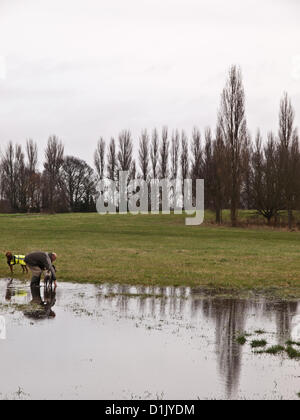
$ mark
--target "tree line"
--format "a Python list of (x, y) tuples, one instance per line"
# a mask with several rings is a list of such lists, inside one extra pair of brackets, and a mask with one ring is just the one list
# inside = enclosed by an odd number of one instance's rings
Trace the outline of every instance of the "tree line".
[(25, 149), (10, 142), (5, 150), (1, 153), (0, 168), (0, 211), (5, 212), (87, 212), (96, 210), (97, 188), (98, 182), (103, 179), (117, 180), (119, 171), (128, 171), (131, 179), (140, 178), (148, 182), (152, 179), (197, 179), (205, 179), (205, 207), (215, 212), (216, 223), (222, 223), (222, 209), (230, 209), (231, 225), (236, 226), (238, 222), (238, 209), (254, 209), (270, 223), (276, 221), (281, 211), (287, 211), (289, 228), (293, 226), (293, 211), (300, 209), (300, 161), (299, 138), (295, 123), (295, 113), (289, 95), (285, 92), (280, 102), (278, 130), (269, 132), (264, 140), (259, 129), (253, 139), (248, 128), (245, 107), (245, 94), (241, 70), (236, 66), (231, 66), (221, 97), (216, 129), (206, 128), (203, 134), (195, 127), (190, 137), (183, 131), (175, 130), (171, 132), (165, 126), (160, 133), (156, 128), (151, 133), (144, 129), (138, 138), (138, 150), (134, 154), (134, 140), (129, 130), (123, 130), (116, 139), (112, 137), (108, 143), (103, 138), (99, 139), (94, 156), (94, 169), (81, 159), (73, 156), (65, 156), (63, 144), (56, 135), (50, 137), (46, 146), (42, 172), (38, 168), (38, 146), (33, 140), (28, 140)]

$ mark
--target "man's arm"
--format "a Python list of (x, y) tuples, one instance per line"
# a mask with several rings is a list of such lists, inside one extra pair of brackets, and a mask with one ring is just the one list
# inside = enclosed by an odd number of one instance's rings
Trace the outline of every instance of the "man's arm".
[(51, 271), (52, 276), (52, 280), (56, 282), (56, 274), (49, 256), (47, 254), (47, 264), (46, 269), (50, 271)]

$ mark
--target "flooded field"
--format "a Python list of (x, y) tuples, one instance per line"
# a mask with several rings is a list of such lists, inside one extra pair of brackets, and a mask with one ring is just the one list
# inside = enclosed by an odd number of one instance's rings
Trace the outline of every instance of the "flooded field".
[[(162, 288), (132, 287), (101, 285), (60, 284), (56, 293), (45, 293), (44, 288), (33, 295), (28, 284), (2, 279), (0, 285), (0, 399), (197, 399), (299, 399), (300, 385), (300, 359), (292, 358), (284, 351), (275, 355), (255, 352), (276, 345), (286, 346), (287, 341), (300, 342), (300, 302), (289, 302), (255, 296), (248, 298), (208, 296), (204, 291), (187, 288)], [(251, 342), (265, 339), (266, 347), (252, 348)], [(242, 345), (237, 340), (243, 335), (246, 344)]]

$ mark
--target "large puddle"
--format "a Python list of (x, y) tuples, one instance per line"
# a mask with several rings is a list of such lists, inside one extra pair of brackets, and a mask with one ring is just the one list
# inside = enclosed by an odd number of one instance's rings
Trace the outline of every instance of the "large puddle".
[[(0, 280), (0, 338), (0, 399), (228, 399), (297, 399), (300, 391), (300, 360), (290, 358), (285, 352), (277, 355), (256, 354), (249, 343), (255, 339), (265, 339), (269, 345), (284, 345), (289, 340), (300, 341), (300, 302), (286, 302), (258, 297), (245, 299), (207, 296), (203, 292), (186, 288), (157, 288), (60, 284), (56, 295), (42, 291), (32, 296), (29, 286), (16, 281)], [(245, 345), (238, 344), (237, 337), (244, 332), (250, 334)]]

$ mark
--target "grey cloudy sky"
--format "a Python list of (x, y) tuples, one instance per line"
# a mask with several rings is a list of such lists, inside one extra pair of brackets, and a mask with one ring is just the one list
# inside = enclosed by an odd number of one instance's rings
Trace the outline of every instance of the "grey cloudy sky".
[(66, 145), (66, 153), (79, 156), (91, 162), (98, 137), (116, 136), (121, 129), (128, 127), (136, 138), (141, 129), (165, 126), (172, 128), (186, 129), (189, 134), (196, 124), (203, 130), (207, 125), (215, 127), (221, 92), (230, 64), (238, 64), (242, 67), (247, 98), (247, 114), (250, 131), (254, 132), (260, 126), (264, 134), (270, 129), (277, 129), (279, 101), (284, 91), (288, 90), (300, 119), (300, 2), (295, 0), (75, 0), (0, 0), (0, 144), (3, 149), (8, 140), (24, 143), (26, 138), (32, 137), (43, 148), (49, 135), (56, 133)]

